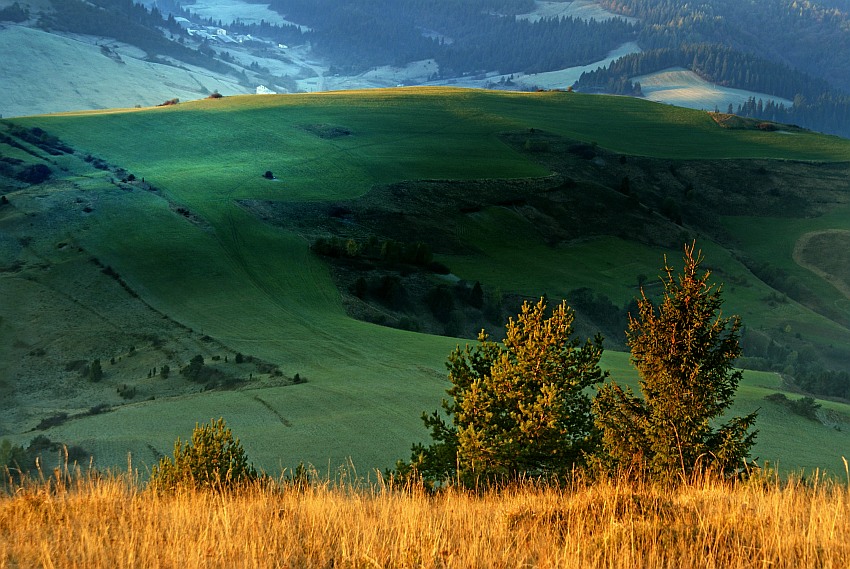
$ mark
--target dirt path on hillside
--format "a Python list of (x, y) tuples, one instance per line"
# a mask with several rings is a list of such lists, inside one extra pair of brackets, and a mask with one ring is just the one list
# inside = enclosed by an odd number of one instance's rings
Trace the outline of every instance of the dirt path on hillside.
[(804, 234), (800, 237), (795, 245), (792, 255), (793, 260), (800, 266), (809, 270), (824, 279), (831, 284), (837, 289), (846, 297), (850, 300), (850, 284), (810, 263), (804, 259), (803, 253), (813, 238), (824, 235), (850, 234), (850, 231), (837, 229), (829, 229), (831, 230), (817, 231)]

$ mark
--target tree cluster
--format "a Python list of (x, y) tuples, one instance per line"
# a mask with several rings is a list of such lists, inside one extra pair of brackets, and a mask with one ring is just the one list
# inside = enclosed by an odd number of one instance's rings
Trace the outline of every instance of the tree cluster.
[(394, 474), (403, 479), (418, 479), (427, 484), (458, 484), (469, 487), (505, 483), (524, 478), (564, 479), (577, 469), (590, 468), (664, 480), (686, 479), (699, 471), (731, 475), (742, 468), (755, 439), (754, 413), (715, 425), (729, 408), (742, 375), (731, 366), (740, 354), (738, 319), (721, 317), (721, 291), (709, 282), (709, 272), (700, 273), (701, 255), (693, 245), (685, 248), (684, 269), (678, 277), (666, 266), (663, 298), (658, 307), (643, 294), (637, 301), (637, 313), (630, 319), (628, 338), (632, 361), (640, 376), (641, 398), (612, 382), (600, 386), (608, 374), (598, 366), (603, 352), (601, 336), (581, 342), (573, 333), (574, 314), (564, 301), (549, 312), (544, 298), (534, 305), (525, 303), (519, 316), (507, 323), (504, 343), (493, 342), (483, 330), (475, 347), (456, 348), (448, 358), (450, 388), (440, 410), (422, 416), (433, 443), (414, 445), (410, 462), (399, 461)]
[(21, 7), (18, 2), (14, 2), (14, 3), (1, 9), (0, 10), (0, 22), (4, 21), (9, 22), (18, 23), (26, 21), (30, 16), (28, 7)]

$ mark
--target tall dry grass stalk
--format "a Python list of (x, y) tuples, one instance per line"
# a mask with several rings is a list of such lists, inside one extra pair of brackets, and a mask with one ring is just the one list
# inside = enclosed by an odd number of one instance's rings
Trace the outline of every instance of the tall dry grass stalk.
[(143, 490), (132, 474), (102, 477), (57, 475), (54, 480), (21, 485), (0, 498), (0, 567), (143, 567), (147, 568), (244, 567), (427, 567), (735, 568), (850, 567), (850, 496), (847, 485), (824, 481), (723, 483), (706, 479), (670, 489), (652, 485), (613, 481), (579, 482), (564, 488), (529, 485), (478, 495), (450, 489), (433, 497), (421, 492), (358, 487), (347, 484), (313, 484), (301, 489), (274, 484), (259, 484), (239, 492), (218, 494), (204, 491), (185, 491), (167, 496)]

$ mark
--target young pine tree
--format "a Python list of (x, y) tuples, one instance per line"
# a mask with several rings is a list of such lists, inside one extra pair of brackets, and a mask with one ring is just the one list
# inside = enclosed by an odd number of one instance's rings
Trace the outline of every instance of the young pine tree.
[(220, 418), (203, 425), (196, 424), (192, 434), (192, 439), (184, 443), (178, 438), (175, 444), (173, 458), (163, 457), (151, 472), (150, 487), (159, 491), (172, 491), (178, 488), (210, 488), (216, 490), (226, 489), (259, 479), (255, 468), (250, 464), (238, 438), (233, 437), (231, 430), (226, 427), (224, 419)]
[(604, 380), (606, 374), (598, 366), (603, 350), (601, 336), (584, 342), (572, 337), (573, 312), (563, 302), (546, 318), (546, 303), (542, 298), (535, 306), (525, 302), (517, 319), (508, 321), (503, 345), (493, 342), (482, 330), (477, 347), (456, 348), (448, 358), (451, 401), (443, 400), (443, 408), (450, 422), (437, 412), (422, 417), (434, 441), (430, 446), (414, 445), (411, 464), (400, 463), (398, 469), (400, 475), (420, 474), (427, 482), (455, 480), (466, 486), (508, 482), (523, 476), (565, 476), (594, 450), (597, 443), (587, 388)]
[(665, 265), (664, 292), (661, 304), (656, 308), (643, 292), (638, 302), (638, 315), (631, 317), (627, 334), (633, 364), (639, 372), (642, 399), (612, 382), (601, 388), (594, 402), (596, 423), (603, 433), (604, 458), (609, 467), (626, 469), (661, 479), (669, 479), (678, 475), (686, 477), (697, 471), (732, 472), (741, 467), (754, 443), (756, 432), (749, 432), (757, 413), (732, 418), (714, 427), (718, 420), (730, 406), (742, 374), (733, 368), (733, 362), (741, 353), (739, 342), (740, 320), (721, 316), (721, 289), (710, 283), (708, 270), (700, 274), (702, 255), (693, 244), (684, 248), (684, 270), (676, 277), (671, 267)]

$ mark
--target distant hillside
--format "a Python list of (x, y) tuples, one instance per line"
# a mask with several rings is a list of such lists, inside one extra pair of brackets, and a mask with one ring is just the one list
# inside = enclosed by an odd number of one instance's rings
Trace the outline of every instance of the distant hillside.
[[(141, 60), (215, 74), (218, 82), (239, 84), (242, 92), (301, 92), (408, 85), (457, 85), (505, 90), (567, 89), (585, 72), (574, 88), (584, 91), (642, 96), (636, 77), (680, 67), (717, 86), (754, 93), (752, 99), (741, 102), (736, 92), (713, 99), (717, 108), (744, 116), (793, 124), (850, 137), (850, 42), (847, 35), (850, 17), (846, 4), (832, 0), (809, 1), (767, 0), (763, 2), (659, 0), (536, 2), (532, 0), (479, 0), (460, 2), (433, 0), (269, 0), (262, 14), (281, 14), (271, 22), (254, 18), (239, 19), (239, 13), (257, 14), (257, 5), (234, 0), (132, 2), (125, 0), (0, 0), (0, 19), (75, 38), (74, 34), (135, 47)], [(50, 110), (136, 105), (150, 99), (93, 86), (115, 83), (130, 86), (131, 94), (142, 91), (153, 82), (166, 86), (174, 82), (171, 97), (199, 98), (180, 81), (166, 82), (146, 72), (135, 74), (100, 75), (78, 88), (80, 96), (57, 100)], [(9, 42), (5, 52), (21, 77), (15, 87), (21, 101), (45, 99), (35, 85), (54, 74), (67, 83), (62, 67), (74, 67), (77, 60), (65, 59), (62, 50), (51, 49), (56, 67), (37, 65), (30, 71), (21, 50)], [(656, 88), (653, 98), (675, 104), (677, 99)], [(23, 113), (40, 112), (45, 106), (35, 105)], [(628, 56), (609, 63), (624, 52)]]
[[(92, 453), (98, 465), (122, 464), (131, 450), (136, 465), (151, 465), (197, 422), (223, 415), (244, 440), (248, 454), (270, 471), (302, 461), (333, 470), (351, 456), (359, 469), (384, 468), (408, 453), (410, 443), (427, 437), (418, 416), (438, 407), (446, 385), (444, 363), (449, 351), (484, 327), (496, 334), (525, 298), (565, 299), (576, 309), (579, 332), (606, 335), (604, 365), (618, 381), (635, 384), (621, 336), (632, 300), (641, 289), (654, 296), (665, 254), (675, 265), (684, 243), (696, 239), (728, 300), (723, 312), (743, 317), (746, 372), (733, 413), (760, 410), (757, 456), (789, 468), (841, 468), (840, 456), (850, 443), (849, 377), (850, 309), (846, 228), (850, 225), (850, 141), (784, 125), (662, 105), (636, 99), (555, 92), (519, 93), (427, 88), (411, 88), (307, 95), (229, 97), (151, 108), (0, 120), (0, 299), (0, 437), (38, 450), (66, 443), (80, 460)], [(819, 398), (807, 416), (792, 413), (804, 392)]]
[[(582, 74), (575, 86), (578, 90), (589, 92), (607, 92), (630, 95), (642, 95), (641, 76), (659, 73), (678, 68), (685, 68), (705, 81), (723, 87), (759, 92), (746, 101), (740, 101), (740, 97), (727, 97), (723, 100), (732, 107), (727, 111), (744, 116), (802, 125), (827, 133), (850, 136), (850, 97), (831, 87), (827, 81), (820, 80), (780, 64), (739, 52), (719, 44), (694, 44), (634, 53), (623, 57), (606, 67)], [(675, 99), (661, 95), (663, 101), (675, 103)], [(660, 85), (669, 88), (670, 84)]]
[(4, 96), (0, 104), (0, 115), (6, 117), (57, 112), (75, 109), (101, 109), (114, 107), (153, 106), (176, 97), (182, 100), (202, 99), (215, 91), (226, 95), (246, 93), (247, 89), (234, 78), (219, 75), (202, 68), (187, 69), (146, 60), (145, 54), (130, 46), (104, 41), (98, 45), (92, 40), (55, 35), (36, 29), (19, 26), (7, 26), (0, 30), (0, 53), (23, 52), (27, 54), (26, 58), (7, 58), (4, 63)]

